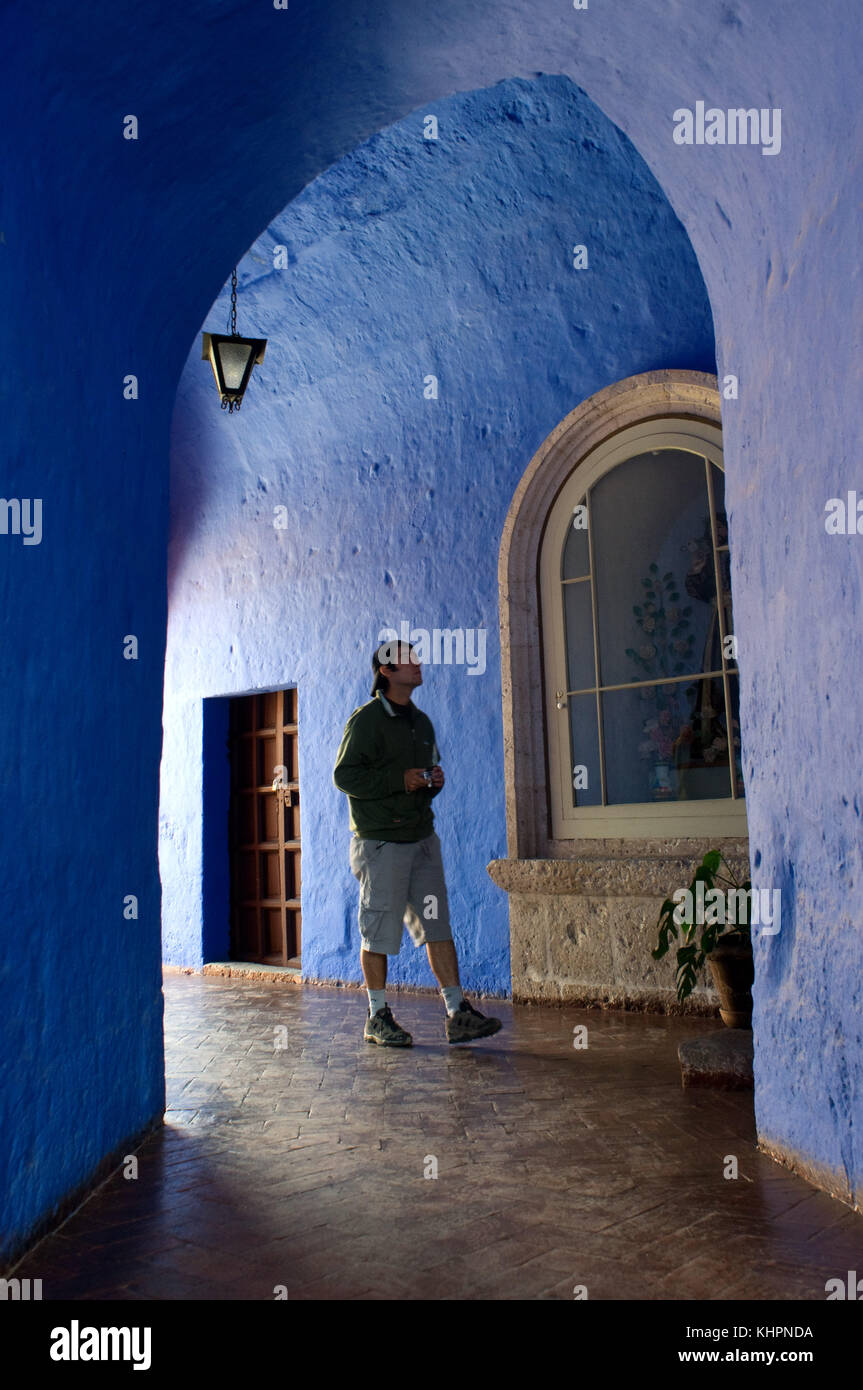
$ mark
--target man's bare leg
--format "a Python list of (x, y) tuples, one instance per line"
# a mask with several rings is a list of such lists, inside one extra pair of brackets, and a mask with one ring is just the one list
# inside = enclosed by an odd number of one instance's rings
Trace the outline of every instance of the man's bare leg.
[(432, 970), (441, 988), (450, 987), (460, 987), (458, 961), (455, 946), (452, 940), (426, 943), (429, 962)]
[(385, 999), (385, 989), (387, 974), (387, 957), (385, 953), (370, 952), (361, 947), (361, 965), (369, 996), (369, 1015), (364, 1026), (364, 1040), (388, 1046), (408, 1047), (412, 1045), (412, 1036), (397, 1024), (393, 1018)]
[(473, 1008), (464, 998), (459, 979), (458, 961), (454, 942), (451, 940), (426, 944), (430, 965), (439, 983), (447, 1010), (446, 1033), (449, 1042), (469, 1042), (478, 1038), (490, 1036), (500, 1030), (501, 1024), (497, 1018), (487, 1018)]
[(383, 953), (373, 953), (361, 948), (361, 965), (365, 982), (368, 989), (381, 990), (385, 988), (387, 976), (387, 956)]

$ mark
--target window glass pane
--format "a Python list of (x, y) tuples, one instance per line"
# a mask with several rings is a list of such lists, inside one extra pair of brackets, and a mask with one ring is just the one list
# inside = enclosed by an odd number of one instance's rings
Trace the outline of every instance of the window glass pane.
[[(704, 535), (690, 549), (690, 563), (685, 582), (688, 596), (692, 601), (695, 612), (702, 621), (700, 627), (704, 634), (704, 644), (698, 660), (698, 669), (703, 671), (720, 669), (722, 653), (716, 597), (716, 572), (710, 536)], [(728, 551), (719, 550), (716, 555), (724, 610), (723, 618), (726, 635), (733, 634), (733, 618), (731, 605), (730, 558)], [(711, 465), (716, 509), (716, 537), (718, 545), (727, 544), (727, 522), (724, 511), (724, 474), (715, 465)], [(726, 656), (726, 661), (736, 666), (736, 660)]]
[(745, 787), (743, 777), (739, 714), (739, 677), (733, 674), (729, 679), (729, 690), (731, 705), (733, 743), (734, 753), (734, 764), (736, 783), (736, 795), (740, 798), (745, 798)]
[(731, 791), (722, 679), (659, 685), (636, 690), (606, 692), (602, 697), (608, 804), (730, 798)]
[(593, 631), (590, 581), (564, 584), (563, 593), (566, 637), (568, 690), (580, 690), (595, 686)]
[[(658, 717), (661, 700), (658, 686), (640, 689), (608, 692), (602, 696), (607, 801), (609, 805), (676, 799), (676, 783), (674, 779), (674, 761), (667, 730), (657, 722), (655, 730), (646, 726)], [(667, 788), (667, 795), (654, 797), (651, 793), (652, 781)]]
[[(571, 520), (564, 545), (563, 552), (561, 577), (565, 579), (576, 578), (589, 574), (589, 551), (588, 532), (586, 528), (587, 517), (585, 498), (578, 505), (579, 515)], [(574, 528), (572, 520), (579, 520), (579, 529)]]
[[(722, 597), (723, 611), (723, 619), (726, 636), (734, 634), (734, 625), (731, 594), (730, 567), (730, 555), (728, 551), (717, 551), (717, 559)], [(737, 668), (737, 658), (727, 648), (726, 665)], [(719, 529), (719, 537), (726, 533), (721, 523)]]
[[(692, 559), (686, 583), (693, 614), (692, 620), (703, 644), (694, 648), (695, 671), (715, 671), (721, 669), (723, 649), (718, 608), (716, 600), (716, 576), (712, 548), (708, 540), (704, 540), (692, 551)], [(730, 584), (730, 560), (728, 552), (717, 552), (724, 613), (725, 635), (733, 634), (733, 619)]]
[[(723, 587), (724, 620), (726, 637), (734, 635), (734, 623), (730, 587)], [(729, 643), (726, 647), (726, 666), (733, 670), (737, 669), (738, 664), (735, 645)], [(720, 575), (727, 567), (728, 555), (718, 554), (720, 565)]]
[(676, 731), (675, 755), (680, 799), (698, 800), (731, 797), (731, 790), (723, 683), (721, 678), (694, 682), (683, 686), (682, 717)]
[(727, 525), (725, 517), (725, 508), (724, 471), (711, 462), (711, 473), (715, 507), (718, 521), (717, 532), (717, 545), (728, 544)]
[(595, 694), (570, 697), (568, 704), (571, 748), (570, 779), (573, 806), (598, 806), (602, 804), (598, 743), (598, 732)]
[(704, 655), (710, 653), (717, 608), (713, 602), (711, 534), (704, 458), (681, 450), (659, 450), (638, 455), (606, 473), (591, 491), (591, 508), (599, 626), (600, 678), (603, 685), (622, 684), (659, 676), (701, 671)]

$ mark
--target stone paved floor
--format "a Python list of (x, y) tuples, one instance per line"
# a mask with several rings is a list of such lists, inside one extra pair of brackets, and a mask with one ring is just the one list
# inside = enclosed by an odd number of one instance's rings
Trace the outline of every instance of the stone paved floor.
[[(115, 1176), (15, 1270), (20, 1277), (43, 1278), (44, 1298), (271, 1300), (278, 1284), (294, 1299), (572, 1299), (574, 1284), (586, 1285), (590, 1299), (825, 1299), (825, 1279), (863, 1268), (863, 1218), (755, 1151), (752, 1095), (682, 1090), (676, 1051), (679, 1040), (723, 1025), (702, 1020), (477, 1002), (505, 1022), (494, 1039), (458, 1048), (445, 1045), (442, 1002), (432, 996), (390, 993), (396, 1018), (415, 1035), (409, 1052), (363, 1044), (364, 995), (335, 988), (284, 988), (234, 979), (168, 975), (165, 982), (169, 1109), (164, 1130), (141, 1148), (137, 1182)], [(739, 1179), (722, 1177), (726, 1154), (739, 1158)], [(588, 1049), (573, 1049), (573, 1028), (588, 1026)], [(424, 1178), (430, 1155), (437, 1160), (438, 1178)], [(279, 1027), (287, 1028), (285, 1048), (276, 1048)]]

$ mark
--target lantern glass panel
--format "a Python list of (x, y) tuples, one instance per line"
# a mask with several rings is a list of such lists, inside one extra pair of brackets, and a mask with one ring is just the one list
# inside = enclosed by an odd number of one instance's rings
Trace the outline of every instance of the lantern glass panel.
[(222, 342), (218, 345), (217, 350), (220, 356), (225, 390), (236, 391), (241, 387), (248, 362), (253, 350), (249, 344), (244, 342)]

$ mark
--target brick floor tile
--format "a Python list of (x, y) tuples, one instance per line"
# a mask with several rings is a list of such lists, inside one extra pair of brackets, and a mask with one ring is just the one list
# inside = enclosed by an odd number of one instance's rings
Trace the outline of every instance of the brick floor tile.
[[(129, 1183), (118, 1173), (17, 1267), (18, 1277), (42, 1278), (45, 1298), (272, 1300), (275, 1285), (286, 1284), (291, 1299), (573, 1300), (573, 1285), (586, 1284), (590, 1299), (823, 1299), (825, 1280), (863, 1266), (863, 1219), (757, 1151), (751, 1094), (683, 1091), (676, 1044), (717, 1027), (714, 1021), (526, 1006), (491, 1000), (477, 1006), (504, 1019), (503, 1031), (479, 1045), (448, 1048), (438, 997), (394, 991), (394, 1011), (418, 1042), (411, 1050), (370, 1049), (362, 1040), (365, 999), (315, 985), (284, 991), (227, 977), (165, 977), (168, 1109), (165, 1127), (138, 1151), (138, 1180)], [(588, 1028), (588, 1049), (572, 1049), (572, 1030), (578, 1024)], [(723, 1178), (725, 1155), (738, 1157), (739, 1179)], [(275, 1025), (287, 1025), (288, 1048), (273, 1050)], [(437, 1158), (438, 1177), (425, 1177), (427, 1155)], [(387, 1273), (374, 1257), (384, 1241)]]

